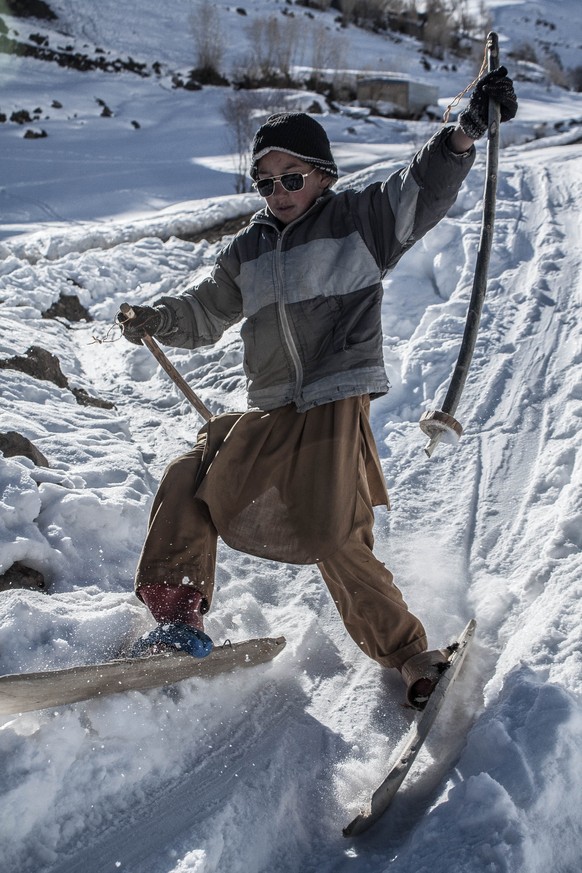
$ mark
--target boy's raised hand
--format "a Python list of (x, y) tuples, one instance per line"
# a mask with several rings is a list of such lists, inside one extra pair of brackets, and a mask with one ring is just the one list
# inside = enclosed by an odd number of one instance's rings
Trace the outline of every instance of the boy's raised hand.
[(461, 112), (458, 119), (459, 125), (464, 133), (473, 140), (479, 139), (486, 132), (488, 125), (488, 110), (490, 97), (500, 105), (500, 120), (504, 122), (513, 119), (517, 112), (518, 104), (512, 80), (508, 75), (506, 67), (502, 66), (495, 70), (491, 71), (478, 80), (467, 107)]

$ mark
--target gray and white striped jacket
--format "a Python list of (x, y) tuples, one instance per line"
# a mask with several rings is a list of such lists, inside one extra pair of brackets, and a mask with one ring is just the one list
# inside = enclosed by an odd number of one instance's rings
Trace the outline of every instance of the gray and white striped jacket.
[(382, 278), (395, 266), (402, 254), (442, 219), (456, 199), (460, 187), (474, 161), (475, 149), (462, 155), (454, 154), (445, 143), (452, 128), (442, 128), (415, 156), (409, 165), (384, 182), (374, 183), (361, 190), (327, 191), (304, 215), (283, 228), (266, 209), (259, 212), (219, 255), (211, 276), (177, 297), (161, 297), (155, 304), (165, 306), (165, 323), (157, 335), (166, 345), (194, 348), (215, 343), (227, 328), (243, 318), (244, 365), (247, 378), (249, 405), (267, 410), (293, 402), (299, 411), (354, 395), (387, 393), (388, 383), (383, 362), (381, 316)]

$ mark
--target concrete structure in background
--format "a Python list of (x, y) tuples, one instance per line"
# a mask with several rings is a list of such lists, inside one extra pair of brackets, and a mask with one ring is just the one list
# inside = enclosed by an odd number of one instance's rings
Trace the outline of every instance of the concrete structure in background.
[(373, 109), (383, 115), (393, 117), (413, 118), (420, 117), (427, 108), (437, 104), (439, 93), (437, 87), (417, 82), (403, 76), (384, 74), (386, 75), (375, 75), (359, 78), (356, 85), (358, 102), (362, 105)]

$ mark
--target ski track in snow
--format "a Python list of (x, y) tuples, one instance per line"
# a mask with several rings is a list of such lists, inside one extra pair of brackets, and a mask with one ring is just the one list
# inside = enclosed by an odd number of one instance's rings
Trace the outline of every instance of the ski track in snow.
[[(122, 695), (0, 721), (0, 763), (3, 808), (0, 837), (3, 870), (29, 873), (386, 873), (578, 873), (581, 858), (582, 688), (582, 518), (580, 422), (582, 404), (581, 253), (582, 158), (579, 145), (560, 135), (520, 146), (519, 135), (501, 151), (495, 239), (480, 335), (458, 417), (466, 430), (457, 448), (441, 444), (429, 462), (418, 423), (422, 412), (442, 402), (462, 336), (478, 244), (484, 174), (483, 150), (450, 215), (408, 254), (384, 285), (385, 357), (393, 390), (372, 404), (372, 422), (393, 502), (392, 513), (377, 512), (376, 551), (392, 570), (410, 605), (424, 619), (432, 645), (447, 644), (474, 614), (479, 629), (459, 694), (443, 713), (384, 825), (357, 840), (344, 840), (340, 833), (382, 778), (386, 762), (409, 722), (399, 678), (367, 661), (347, 637), (315, 568), (271, 564), (220, 547), (217, 594), (206, 626), (216, 641), (285, 633), (289, 645), (273, 664), (216, 682), (184, 682), (172, 689)], [(116, 405), (110, 410), (79, 406), (70, 390), (2, 369), (2, 428), (27, 434), (51, 462), (46, 470), (22, 458), (0, 459), (0, 573), (20, 559), (42, 569), (52, 585), (50, 596), (19, 590), (0, 594), (0, 673), (53, 669), (110, 658), (153, 623), (130, 590), (153, 492), (167, 461), (191, 447), (201, 421), (147, 352), (120, 341), (113, 321), (121, 301), (142, 302), (183, 289), (210, 266), (221, 244), (179, 240), (254, 210), (256, 197), (214, 197), (118, 222), (75, 221), (0, 242), (0, 358), (21, 355), (33, 344), (56, 353), (70, 384)], [(246, 407), (241, 345), (236, 326), (215, 347), (194, 352), (167, 349), (168, 356), (215, 412)], [(43, 319), (41, 315), (62, 293), (76, 293), (96, 320), (86, 326)], [(360, 170), (358, 180), (382, 178), (400, 159), (411, 132), (396, 127), (388, 162)], [(106, 15), (85, 18), (86, 38), (103, 38)], [(54, 1), (73, 21), (77, 7), (68, 0)], [(36, 197), (39, 210), (55, 214), (49, 203)], [(384, 143), (384, 127), (368, 134)], [(329, 120), (339, 138), (344, 122)]]

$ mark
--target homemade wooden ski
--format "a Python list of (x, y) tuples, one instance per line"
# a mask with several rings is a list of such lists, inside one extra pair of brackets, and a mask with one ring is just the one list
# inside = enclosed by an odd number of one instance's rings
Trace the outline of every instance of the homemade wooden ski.
[(97, 664), (79, 666), (60, 670), (0, 676), (0, 715), (13, 714), (69, 704), (97, 697), (134, 690), (145, 690), (172, 684), (193, 677), (205, 679), (264, 663), (276, 657), (286, 645), (285, 637), (254, 639), (215, 647), (210, 655), (200, 659), (176, 651), (138, 658), (119, 659)]
[(459, 673), (469, 646), (474, 636), (476, 621), (470, 620), (455, 644), (451, 647), (452, 651), (449, 660), (449, 666), (443, 673), (425, 708), (410, 727), (402, 742), (395, 751), (389, 771), (385, 779), (372, 795), (369, 808), (361, 812), (343, 831), (345, 837), (355, 836), (364, 832), (379, 820), (385, 813), (416, 759), (437, 716)]

